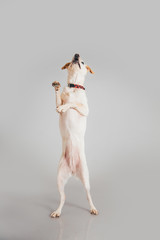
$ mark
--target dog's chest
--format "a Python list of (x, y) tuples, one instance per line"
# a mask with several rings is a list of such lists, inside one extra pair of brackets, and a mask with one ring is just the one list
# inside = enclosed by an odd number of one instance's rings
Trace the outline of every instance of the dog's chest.
[(83, 90), (78, 91), (80, 90), (77, 91), (77, 89), (64, 88), (63, 93), (62, 91), (61, 97), (64, 103), (71, 102), (80, 101), (82, 98), (82, 94), (83, 93), (79, 92)]

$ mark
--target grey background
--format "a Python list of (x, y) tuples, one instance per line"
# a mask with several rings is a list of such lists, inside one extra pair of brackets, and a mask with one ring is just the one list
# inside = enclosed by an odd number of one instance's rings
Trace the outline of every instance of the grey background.
[[(160, 63), (159, 9), (158, 1), (32, 1), (1, 1), (0, 1), (0, 103), (1, 107), (0, 128), (0, 148), (1, 152), (0, 165), (0, 239), (6, 240), (67, 239), (124, 239), (159, 239), (159, 203), (160, 199), (159, 188), (159, 164), (160, 153), (159, 149), (160, 123), (159, 103), (160, 77), (159, 69)], [(88, 74), (85, 84), (90, 110), (87, 124), (86, 141), (86, 154), (90, 173), (91, 191), (95, 204), (100, 213), (98, 216), (91, 216), (88, 211), (89, 207), (83, 187), (79, 181), (71, 179), (66, 187), (66, 201), (61, 218), (52, 220), (49, 215), (58, 206), (59, 196), (56, 183), (57, 166), (61, 152), (61, 142), (58, 124), (58, 115), (55, 110), (55, 96), (51, 83), (56, 80), (61, 82), (62, 87), (66, 85), (67, 72), (60, 69), (76, 52), (80, 54), (86, 63), (95, 71), (95, 75)]]

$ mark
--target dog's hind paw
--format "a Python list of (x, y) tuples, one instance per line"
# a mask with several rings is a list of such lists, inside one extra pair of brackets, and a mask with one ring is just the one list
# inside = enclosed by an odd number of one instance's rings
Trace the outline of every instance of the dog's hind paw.
[(94, 215), (98, 215), (98, 211), (94, 208), (90, 210), (90, 213)]
[(50, 216), (52, 218), (60, 217), (61, 213), (59, 211), (55, 211), (51, 213)]

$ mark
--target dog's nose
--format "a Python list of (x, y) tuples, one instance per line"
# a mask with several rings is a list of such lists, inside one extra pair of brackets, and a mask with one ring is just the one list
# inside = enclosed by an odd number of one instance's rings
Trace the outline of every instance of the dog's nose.
[(79, 59), (80, 55), (79, 54), (75, 54), (74, 56), (74, 60), (78, 61), (77, 60)]

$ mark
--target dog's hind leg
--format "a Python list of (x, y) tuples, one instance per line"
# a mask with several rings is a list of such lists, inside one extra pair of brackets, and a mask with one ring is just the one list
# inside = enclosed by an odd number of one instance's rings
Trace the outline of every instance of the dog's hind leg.
[(81, 166), (79, 168), (78, 174), (77, 176), (79, 177), (83, 184), (85, 188), (87, 194), (87, 198), (89, 202), (90, 208), (90, 213), (96, 215), (98, 215), (98, 212), (95, 206), (94, 206), (90, 192), (90, 186), (89, 177), (89, 173), (85, 157), (85, 155), (82, 157), (84, 158), (82, 162), (81, 160)]
[(64, 190), (65, 184), (66, 184), (68, 180), (71, 175), (70, 171), (67, 165), (64, 157), (61, 158), (63, 159), (61, 159), (58, 171), (57, 182), (58, 188), (60, 195), (60, 202), (59, 206), (56, 211), (52, 212), (50, 216), (54, 218), (57, 217), (58, 217), (62, 214), (61, 213), (65, 200), (65, 194)]

